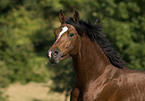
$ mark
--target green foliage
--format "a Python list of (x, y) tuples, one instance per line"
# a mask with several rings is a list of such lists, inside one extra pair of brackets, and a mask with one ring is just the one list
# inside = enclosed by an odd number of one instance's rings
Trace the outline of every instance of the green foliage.
[(60, 62), (59, 65), (54, 65), (52, 67), (49, 63), (48, 68), (55, 73), (52, 73), (51, 79), (53, 80), (51, 88), (51, 90), (59, 92), (62, 92), (67, 89), (68, 91), (68, 89), (70, 90), (74, 85), (75, 81), (73, 69), (71, 59), (70, 58), (63, 61)]
[(3, 89), (7, 86), (8, 86), (9, 81), (6, 77), (8, 73), (8, 70), (7, 70), (5, 65), (3, 61), (2, 63), (0, 60), (0, 66), (2, 66), (3, 68), (0, 67), (0, 101), (7, 101), (7, 96), (6, 98), (3, 94)]
[(48, 80), (48, 75), (46, 67), (43, 61), (45, 61), (45, 57), (44, 59), (40, 54), (36, 54), (35, 51), (33, 42), (30, 38), (38, 33), (36, 32), (40, 32), (41, 35), (41, 30), (45, 29), (47, 25), (46, 24), (43, 18), (35, 16), (38, 14), (36, 12), (32, 11), (28, 11), (26, 8), (22, 7), (18, 7), (17, 9), (13, 8), (14, 9), (10, 10), (8, 14), (0, 16), (0, 26), (1, 24), (0, 31), (0, 76), (0, 80), (1, 84), (0, 87), (4, 87), (8, 86), (8, 84), (19, 81), (20, 82), (24, 84), (29, 82), (32, 81), (39, 82), (43, 82)]
[[(18, 8), (20, 9), (14, 9), (6, 16), (5, 21), (1, 20), (1, 22), (3, 25), (1, 29), (0, 40), (0, 46), (2, 50), (0, 51), (1, 61), (3, 61), (9, 71), (8, 75), (7, 76), (10, 81), (10, 82), (21, 81), (24, 83), (26, 82), (33, 81), (39, 81), (43, 80), (41, 77), (42, 74), (38, 74), (33, 71), (37, 71), (34, 69), (40, 69), (36, 68), (39, 63), (36, 63), (38, 62), (33, 60), (37, 57), (35, 56), (33, 45), (30, 36), (34, 35), (37, 32), (43, 29), (46, 25), (42, 18), (35, 18), (35, 12), (30, 11), (26, 11), (26, 9), (22, 7)], [(3, 68), (3, 66), (0, 67)], [(33, 78), (34, 77), (36, 78)]]
[(0, 92), (0, 101), (8, 101), (7, 96), (4, 96), (2, 92)]

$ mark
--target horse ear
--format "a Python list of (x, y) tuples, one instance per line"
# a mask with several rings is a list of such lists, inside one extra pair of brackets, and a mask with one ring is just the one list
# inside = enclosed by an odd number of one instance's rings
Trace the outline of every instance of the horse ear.
[(77, 22), (79, 22), (79, 15), (78, 11), (75, 11), (74, 15), (73, 16), (73, 20)]
[(62, 24), (65, 20), (66, 19), (62, 10), (60, 10), (59, 13), (59, 19)]

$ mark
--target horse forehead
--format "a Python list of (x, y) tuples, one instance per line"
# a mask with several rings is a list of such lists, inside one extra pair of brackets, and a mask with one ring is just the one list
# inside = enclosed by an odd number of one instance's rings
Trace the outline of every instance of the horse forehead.
[(68, 27), (66, 26), (64, 27), (62, 27), (62, 29), (60, 33), (59, 32), (59, 37), (61, 37), (64, 33), (68, 31)]
[[(60, 32), (62, 34), (62, 32), (64, 32), (63, 35), (66, 31), (65, 30), (67, 30), (68, 31), (69, 30), (69, 31), (76, 31), (76, 30), (74, 26), (72, 26), (71, 24), (63, 24), (58, 28), (58, 30), (57, 29), (55, 33), (58, 33), (58, 37), (60, 35)], [(63, 31), (64, 30), (64, 31)], [(64, 31), (65, 31), (65, 32)]]
[(67, 26), (63, 26), (65, 27), (62, 27), (57, 39), (56, 42), (60, 39), (63, 34), (68, 31), (68, 27)]

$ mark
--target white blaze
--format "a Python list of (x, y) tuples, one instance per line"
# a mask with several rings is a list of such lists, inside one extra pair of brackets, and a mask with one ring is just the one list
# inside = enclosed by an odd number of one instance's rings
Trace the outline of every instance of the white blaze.
[(62, 30), (59, 35), (56, 41), (57, 43), (58, 39), (69, 29), (67, 27), (63, 27)]
[(51, 53), (53, 52), (49, 51), (49, 58), (51, 58)]

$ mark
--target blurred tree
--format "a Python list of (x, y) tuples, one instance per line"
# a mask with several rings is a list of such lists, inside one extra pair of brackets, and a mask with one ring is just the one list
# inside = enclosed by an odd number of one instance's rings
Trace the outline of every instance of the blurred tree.
[[(7, 77), (8, 71), (6, 68), (6, 64), (5, 66), (4, 62), (0, 61), (0, 97), (0, 101), (8, 101), (7, 97), (5, 96), (4, 96), (3, 92), (5, 87), (7, 87), (9, 83), (9, 82), (6, 78), (5, 80), (6, 75)], [(2, 69), (1, 67), (2, 65), (3, 67)]]
[[(35, 18), (35, 12), (31, 11), (27, 11), (24, 7), (20, 7), (19, 9), (13, 9), (4, 19), (3, 15), (0, 19), (1, 26), (0, 31), (1, 29), (0, 38), (0, 49), (1, 47), (0, 54), (0, 59), (6, 66), (9, 72), (6, 77), (9, 81), (10, 82), (20, 81), (24, 83), (31, 81), (43, 81), (47, 78), (43, 78), (48, 75), (47, 74), (45, 71), (45, 73), (37, 72), (41, 70), (39, 67), (41, 65), (40, 61), (36, 61), (37, 59), (33, 46), (33, 44), (31, 40), (32, 35), (34, 35), (38, 32), (39, 32), (45, 28), (46, 28), (46, 25), (43, 19), (39, 18)], [(2, 64), (0, 68), (4, 68)]]

